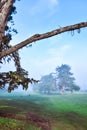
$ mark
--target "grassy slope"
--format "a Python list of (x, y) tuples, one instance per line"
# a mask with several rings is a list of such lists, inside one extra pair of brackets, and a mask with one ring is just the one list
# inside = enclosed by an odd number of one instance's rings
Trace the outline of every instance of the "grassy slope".
[[(65, 95), (43, 96), (39, 95), (23, 96), (9, 96), (0, 97), (0, 112), (7, 113), (16, 113), (14, 114), (19, 115), (23, 116), (26, 113), (33, 113), (45, 118), (46, 119), (50, 120), (51, 124), (52, 130), (87, 130), (87, 95), (85, 94), (79, 94), (81, 95), (75, 94), (77, 95), (74, 94), (70, 95)], [(32, 126), (32, 124), (28, 122), (23, 122), (11, 119), (8, 119), (0, 118), (0, 130), (10, 130), (8, 129), (17, 130), (19, 127), (20, 129), (18, 130), (40, 130), (40, 128), (36, 129), (35, 125)], [(13, 128), (10, 128), (11, 127)]]

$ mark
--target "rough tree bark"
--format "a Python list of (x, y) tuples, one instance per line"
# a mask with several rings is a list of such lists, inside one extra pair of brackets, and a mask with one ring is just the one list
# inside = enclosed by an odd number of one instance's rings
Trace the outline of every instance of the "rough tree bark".
[(9, 1), (5, 0), (0, 0), (0, 48), (3, 43), (3, 38), (5, 34), (5, 28), (7, 24), (8, 15), (14, 2), (14, 0), (7, 0)]
[[(15, 1), (16, 0), (0, 0), (0, 53), (4, 52), (3, 53), (6, 51), (6, 50), (4, 46), (5, 42), (4, 44), (5, 33), (5, 29), (7, 25), (9, 15), (12, 8), (13, 4)], [(12, 54), (15, 64), (17, 71), (21, 69), (20, 60), (19, 55), (17, 51), (13, 52)], [(11, 46), (7, 45), (9, 49)]]

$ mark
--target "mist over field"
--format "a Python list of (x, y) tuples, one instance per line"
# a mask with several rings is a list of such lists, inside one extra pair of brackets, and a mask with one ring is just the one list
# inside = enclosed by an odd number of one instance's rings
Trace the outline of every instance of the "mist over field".
[(87, 128), (87, 93), (77, 93), (71, 94), (71, 93), (60, 95), (61, 94), (53, 95), (45, 95), (32, 93), (12, 92), (11, 94), (5, 93), (5, 95), (0, 94), (0, 129), (5, 130), (10, 130), (8, 129), (16, 130), (19, 128), (22, 130), (44, 130), (65, 130), (67, 127), (67, 130), (86, 130)]
[[(87, 6), (87, 0), (25, 0), (0, 0), (0, 63), (0, 113), (0, 130), (87, 130), (87, 60), (87, 22)], [(57, 33), (58, 35), (53, 36)], [(44, 39), (39, 40), (43, 37)]]

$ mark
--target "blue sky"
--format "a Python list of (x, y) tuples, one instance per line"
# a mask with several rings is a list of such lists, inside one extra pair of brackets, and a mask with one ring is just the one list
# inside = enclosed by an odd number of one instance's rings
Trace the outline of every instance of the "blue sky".
[[(47, 74), (51, 72), (54, 72), (56, 67), (61, 65), (62, 64), (67, 64), (71, 66), (71, 70), (74, 74), (74, 76), (76, 79), (77, 84), (81, 86), (81, 88), (86, 88), (87, 90), (87, 60), (86, 62), (87, 54), (87, 28), (83, 28), (85, 29), (81, 29), (80, 35), (77, 31), (74, 31), (74, 36), (71, 35), (71, 32), (67, 32), (63, 34), (59, 35), (33, 43), (31, 47), (25, 47), (19, 51), (20, 53), (22, 67), (29, 71), (29, 76), (38, 79), (42, 76)], [(37, 33), (42, 33), (65, 26), (75, 24), (80, 22), (87, 21), (87, 0), (32, 0), (28, 1), (22, 0), (20, 2), (16, 2), (17, 12), (16, 16), (15, 14), (14, 16), (15, 28), (17, 28), (18, 32), (18, 34), (13, 36), (13, 40), (11, 42), (12, 45), (16, 44)], [(6, 71), (13, 70), (14, 70), (14, 64), (12, 63), (3, 66), (2, 70)]]

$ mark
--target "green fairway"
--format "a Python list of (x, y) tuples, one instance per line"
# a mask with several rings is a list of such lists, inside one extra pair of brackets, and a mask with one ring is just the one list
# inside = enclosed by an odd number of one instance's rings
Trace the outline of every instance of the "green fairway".
[(0, 116), (1, 114), (0, 121), (0, 130), (87, 130), (87, 94), (67, 94), (65, 95), (54, 95), (50, 96), (46, 95), (27, 95), (25, 96), (21, 95), (11, 96), (13, 95), (5, 96), (0, 96)]

